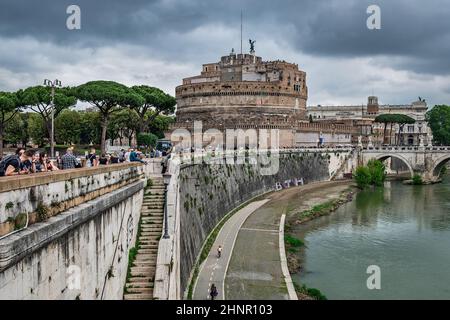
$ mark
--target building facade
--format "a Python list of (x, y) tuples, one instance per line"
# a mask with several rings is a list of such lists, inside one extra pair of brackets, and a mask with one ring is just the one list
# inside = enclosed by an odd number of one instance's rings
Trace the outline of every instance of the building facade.
[(183, 83), (176, 88), (177, 109), (176, 114), (176, 123), (171, 126), (168, 138), (175, 140), (170, 133), (177, 129), (193, 130), (194, 121), (201, 121), (203, 131), (214, 129), (224, 132), (228, 130), (278, 130), (279, 134), (278, 146), (282, 148), (287, 147), (316, 145), (321, 141), (326, 141), (330, 144), (347, 144), (351, 142), (351, 136), (354, 129), (347, 125), (320, 123), (309, 123), (306, 108), (308, 93), (308, 88), (306, 82), (306, 73), (299, 69), (298, 65), (284, 61), (264, 61), (253, 52), (249, 54), (236, 54), (233, 49), (229, 55), (221, 57), (220, 62), (204, 64), (200, 75), (183, 79)]
[[(370, 135), (373, 143), (381, 144), (420, 145), (421, 138), (425, 144), (430, 144), (432, 140), (432, 133), (426, 121), (426, 113), (428, 109), (426, 102), (421, 99), (410, 104), (400, 105), (378, 104), (378, 97), (370, 96), (366, 105), (328, 106), (307, 106), (308, 117), (314, 122), (329, 123), (338, 123), (355, 126), (360, 134), (367, 140)], [(415, 120), (415, 124), (408, 124), (402, 127), (396, 124), (391, 127), (389, 124), (386, 129), (386, 138), (384, 138), (384, 124), (375, 122), (375, 118), (382, 114), (401, 114), (406, 115)]]

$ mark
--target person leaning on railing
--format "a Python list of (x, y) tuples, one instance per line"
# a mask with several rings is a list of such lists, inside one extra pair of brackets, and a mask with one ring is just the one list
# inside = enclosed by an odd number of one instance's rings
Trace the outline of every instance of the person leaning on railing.
[(30, 173), (30, 170), (26, 163), (30, 162), (35, 152), (32, 150), (25, 150), (27, 151), (20, 152), (13, 155), (9, 155), (3, 158), (0, 162), (0, 176), (10, 176), (20, 174), (26, 174)]

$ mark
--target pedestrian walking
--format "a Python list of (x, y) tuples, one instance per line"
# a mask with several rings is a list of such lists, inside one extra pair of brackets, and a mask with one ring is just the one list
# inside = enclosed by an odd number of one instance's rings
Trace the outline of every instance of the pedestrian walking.
[(215, 285), (216, 284), (212, 284), (211, 286), (210, 293), (211, 300), (215, 300), (216, 296), (217, 298), (218, 293), (217, 289)]
[(217, 248), (218, 258), (222, 257), (221, 256), (222, 248), (219, 244), (218, 250)]

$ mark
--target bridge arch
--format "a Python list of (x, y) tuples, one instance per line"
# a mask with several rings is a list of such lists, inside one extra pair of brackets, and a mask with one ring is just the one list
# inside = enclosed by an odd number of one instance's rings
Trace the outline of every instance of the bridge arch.
[(410, 172), (411, 178), (414, 176), (414, 171), (411, 164), (410, 163), (407, 159), (400, 155), (396, 154), (385, 153), (387, 154), (376, 155), (378, 156), (374, 157), (375, 159), (383, 162), (388, 159), (391, 158), (395, 158), (403, 162), (408, 168)]
[(449, 154), (441, 157), (434, 162), (431, 172), (433, 176), (434, 177), (438, 177), (442, 169), (450, 160), (450, 154)]

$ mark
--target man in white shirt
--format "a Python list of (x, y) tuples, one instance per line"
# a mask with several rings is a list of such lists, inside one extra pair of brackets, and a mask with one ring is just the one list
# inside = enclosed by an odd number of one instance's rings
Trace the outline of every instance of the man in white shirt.
[(130, 162), (130, 155), (132, 151), (131, 147), (125, 154), (124, 157), (125, 158), (125, 162)]

